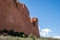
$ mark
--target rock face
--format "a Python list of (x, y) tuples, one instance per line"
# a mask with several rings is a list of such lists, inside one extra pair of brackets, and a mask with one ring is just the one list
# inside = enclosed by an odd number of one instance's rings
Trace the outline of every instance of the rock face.
[(38, 36), (36, 37), (41, 37), (39, 36), (38, 23), (38, 19), (37, 18), (33, 18), (31, 19), (29, 15), (29, 12), (27, 8), (23, 3), (19, 3), (18, 0), (0, 0), (0, 31), (5, 30), (3, 29), (10, 30), (14, 30), (16, 32), (23, 32), (28, 35), (32, 33), (32, 34)]

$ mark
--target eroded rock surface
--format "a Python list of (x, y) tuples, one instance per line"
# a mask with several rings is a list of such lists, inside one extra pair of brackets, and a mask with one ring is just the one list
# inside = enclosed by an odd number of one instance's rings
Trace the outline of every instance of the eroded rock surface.
[(19, 32), (23, 32), (28, 35), (32, 33), (32, 34), (38, 36), (36, 37), (40, 37), (38, 27), (38, 19), (37, 18), (33, 18), (31, 19), (29, 15), (29, 12), (26, 6), (25, 5), (25, 4), (17, 2), (19, 1), (17, 0), (0, 0), (0, 31), (5, 30), (3, 29), (10, 30), (14, 30), (16, 33), (16, 31)]

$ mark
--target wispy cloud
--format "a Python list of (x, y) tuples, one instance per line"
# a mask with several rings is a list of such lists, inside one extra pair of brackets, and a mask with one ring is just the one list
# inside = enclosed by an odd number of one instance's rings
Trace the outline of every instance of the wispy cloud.
[(46, 29), (42, 29), (40, 33), (41, 36), (46, 37), (50, 34), (51, 31), (52, 33), (52, 30), (47, 28)]
[(55, 38), (60, 39), (60, 36), (53, 36), (53, 38)]
[[(60, 36), (52, 36), (54, 35), (50, 36), (53, 32), (53, 30), (46, 28), (42, 29), (39, 27), (40, 36), (43, 37), (50, 37), (58, 39), (60, 39)], [(51, 34), (50, 35), (50, 33), (51, 33)]]

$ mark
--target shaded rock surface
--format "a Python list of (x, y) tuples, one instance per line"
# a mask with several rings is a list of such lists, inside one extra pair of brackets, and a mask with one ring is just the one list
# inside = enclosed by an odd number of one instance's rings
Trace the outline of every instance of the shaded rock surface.
[(28, 35), (32, 33), (32, 34), (38, 36), (36, 37), (40, 37), (38, 27), (38, 19), (37, 18), (33, 18), (31, 19), (29, 15), (29, 12), (26, 6), (25, 5), (25, 4), (17, 2), (19, 1), (17, 0), (0, 0), (0, 31), (5, 30), (3, 29), (10, 30), (14, 30), (16, 32), (23, 32)]

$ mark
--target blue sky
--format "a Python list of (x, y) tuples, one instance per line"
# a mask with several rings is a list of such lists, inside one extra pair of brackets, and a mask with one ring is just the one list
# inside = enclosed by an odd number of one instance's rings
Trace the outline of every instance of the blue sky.
[[(45, 33), (45, 35), (47, 35), (47, 36), (51, 37), (51, 36), (59, 36), (60, 37), (60, 31), (59, 31), (60, 30), (60, 0), (19, 0), (19, 2), (21, 2), (24, 3), (27, 7), (30, 13), (30, 17), (37, 17), (40, 20), (38, 22), (39, 22), (39, 28), (41, 33), (42, 32), (42, 30), (46, 29), (45, 30), (48, 29), (48, 30), (51, 30), (47, 32), (47, 34)], [(42, 33), (41, 35), (43, 35)], [(46, 31), (45, 32), (46, 32)], [(49, 35), (48, 35), (49, 34)]]

